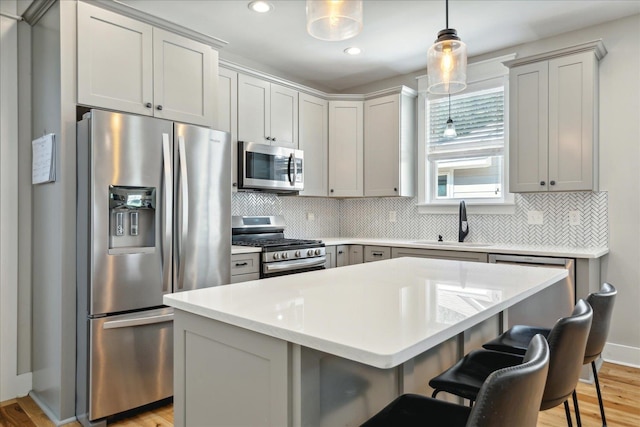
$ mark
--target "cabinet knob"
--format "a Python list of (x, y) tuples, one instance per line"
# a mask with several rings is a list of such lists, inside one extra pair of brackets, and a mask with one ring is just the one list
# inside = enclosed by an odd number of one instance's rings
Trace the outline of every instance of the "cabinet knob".
[(274, 141), (276, 141), (276, 137), (272, 137), (272, 141), (276, 142)]
[(553, 180), (551, 180), (550, 182), (550, 186), (551, 184), (552, 186), (556, 184), (557, 183)]
[(148, 108), (152, 108), (152, 104), (148, 102), (148, 103), (145, 104), (145, 107)]
[(162, 105), (157, 105), (156, 109), (160, 111), (163, 109)]
[(235, 183), (232, 183), (232, 187), (237, 187), (237, 183), (233, 182)]
[(343, 254), (343, 251), (341, 250), (337, 252), (339, 253), (337, 254)]
[(330, 189), (330, 192), (333, 193), (334, 191), (334, 189)]
[(271, 137), (267, 136), (266, 139), (270, 141), (272, 140)]
[(397, 192), (399, 190), (396, 188), (394, 188), (394, 192)]
[(546, 182), (544, 181), (540, 181), (540, 185), (542, 186), (546, 185)]

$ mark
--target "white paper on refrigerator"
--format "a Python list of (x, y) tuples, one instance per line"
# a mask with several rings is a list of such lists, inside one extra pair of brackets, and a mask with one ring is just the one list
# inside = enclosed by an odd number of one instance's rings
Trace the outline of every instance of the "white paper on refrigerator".
[(32, 141), (32, 184), (40, 184), (55, 181), (55, 134), (51, 133)]

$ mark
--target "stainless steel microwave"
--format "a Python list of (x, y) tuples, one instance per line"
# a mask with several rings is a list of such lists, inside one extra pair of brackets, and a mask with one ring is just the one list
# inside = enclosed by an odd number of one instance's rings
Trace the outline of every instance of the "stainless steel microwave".
[(268, 191), (280, 193), (298, 192), (304, 190), (304, 160), (303, 151), (289, 148), (273, 146), (251, 142), (239, 141), (238, 146), (238, 175), (239, 189)]

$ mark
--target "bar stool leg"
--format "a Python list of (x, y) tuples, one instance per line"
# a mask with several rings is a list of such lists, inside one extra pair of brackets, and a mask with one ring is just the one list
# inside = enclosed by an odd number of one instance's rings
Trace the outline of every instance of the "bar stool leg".
[(573, 427), (572, 419), (571, 417), (568, 400), (565, 400), (564, 404), (568, 427)]
[(598, 377), (595, 361), (591, 362), (592, 369), (594, 376), (595, 383), (598, 399), (602, 421), (602, 423), (603, 427), (607, 426), (604, 408)]
[(576, 415), (577, 427), (582, 427), (579, 409), (577, 395), (576, 391), (574, 390), (572, 395), (573, 399), (574, 407)]

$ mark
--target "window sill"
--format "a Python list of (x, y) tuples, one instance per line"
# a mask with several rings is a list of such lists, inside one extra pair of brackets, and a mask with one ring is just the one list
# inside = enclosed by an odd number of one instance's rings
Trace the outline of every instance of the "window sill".
[[(511, 215), (515, 214), (515, 204), (513, 201), (492, 203), (484, 201), (470, 201), (465, 200), (466, 209), (468, 214), (498, 214)], [(436, 203), (422, 203), (416, 205), (420, 214), (458, 214), (459, 208), (459, 201), (447, 203), (440, 202)]]

